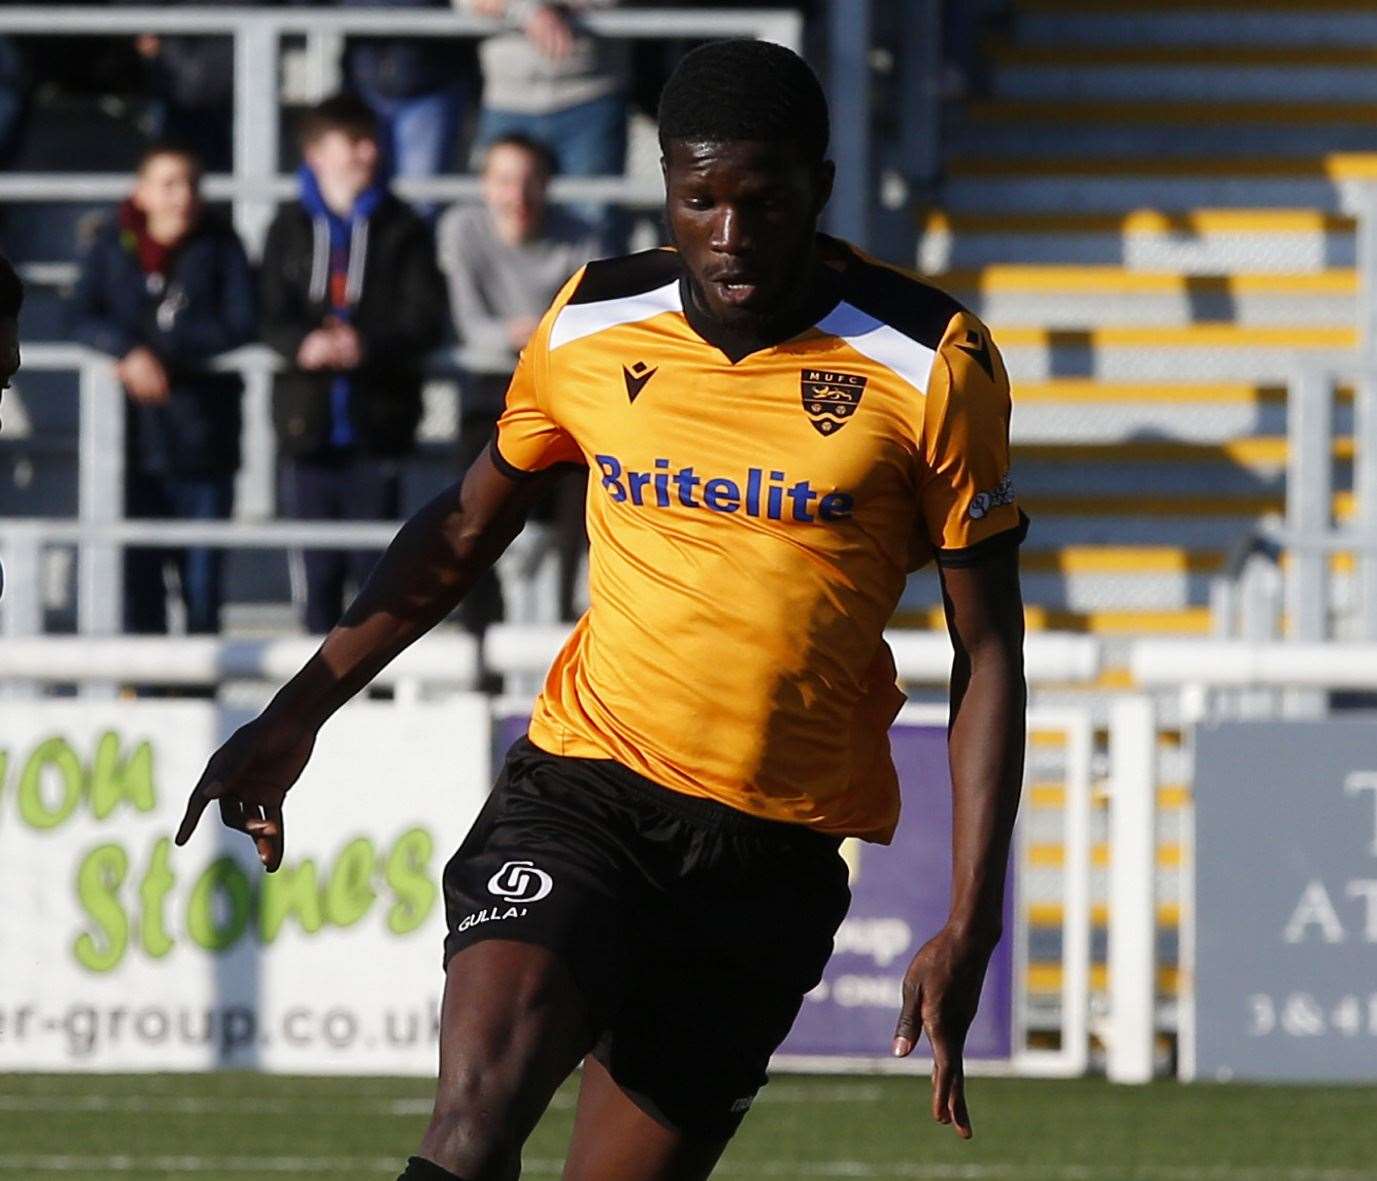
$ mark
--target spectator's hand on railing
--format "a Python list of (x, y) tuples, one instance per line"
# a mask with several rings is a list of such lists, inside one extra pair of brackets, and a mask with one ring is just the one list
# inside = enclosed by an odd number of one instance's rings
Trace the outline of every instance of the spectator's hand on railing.
[(469, 0), (469, 5), (476, 14), (494, 18), (503, 18), (506, 14), (509, 0)]
[(348, 370), (359, 368), (363, 358), (362, 342), (358, 331), (351, 325), (339, 320), (332, 320), (327, 323), (327, 329), (331, 335), (332, 357), (332, 368)]
[(303, 370), (318, 370), (330, 367), (334, 351), (333, 336), (327, 328), (318, 328), (308, 333), (299, 346), (296, 358), (297, 365)]
[(561, 60), (573, 50), (574, 30), (569, 18), (561, 6), (553, 4), (542, 4), (534, 10), (525, 22), (524, 31), (527, 37), (543, 55), (554, 60)]
[(187, 843), (210, 800), (218, 800), (223, 824), (249, 835), (266, 870), (273, 873), (280, 866), (284, 851), (285, 834), (282, 807), (287, 791), (295, 784), (310, 757), (315, 743), (315, 732), (265, 713), (237, 730), (213, 755), (190, 796), (187, 809), (175, 839), (178, 847)]
[(170, 385), (166, 369), (156, 355), (147, 346), (138, 346), (125, 355), (115, 366), (118, 378), (135, 401), (147, 405), (161, 405), (167, 402), (170, 392)]

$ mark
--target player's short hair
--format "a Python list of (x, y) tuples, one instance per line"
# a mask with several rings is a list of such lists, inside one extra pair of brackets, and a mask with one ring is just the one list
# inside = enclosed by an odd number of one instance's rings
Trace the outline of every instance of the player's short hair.
[(803, 59), (784, 46), (762, 41), (734, 39), (712, 42), (691, 51), (681, 59), (662, 91), (658, 112), (660, 144), (665, 151), (671, 141), (723, 142), (728, 141), (783, 141), (796, 143), (810, 159), (820, 162), (826, 155), (830, 133), (827, 102), (817, 76)]
[(137, 175), (141, 175), (153, 160), (165, 156), (174, 156), (186, 160), (199, 175), (204, 169), (203, 159), (200, 152), (188, 141), (175, 138), (158, 138), (148, 143), (141, 151), (138, 157), (135, 171)]
[(24, 300), (25, 286), (14, 267), (7, 258), (0, 254), (0, 318), (17, 319)]
[(557, 170), (557, 161), (553, 152), (544, 142), (519, 132), (510, 132), (495, 137), (484, 144), (484, 164), (495, 149), (507, 147), (525, 151), (535, 159), (547, 177), (552, 176)]
[(303, 114), (298, 125), (298, 140), (303, 148), (310, 146), (329, 133), (339, 131), (354, 139), (379, 140), (379, 124), (376, 114), (361, 98), (349, 93), (341, 93), (322, 100)]

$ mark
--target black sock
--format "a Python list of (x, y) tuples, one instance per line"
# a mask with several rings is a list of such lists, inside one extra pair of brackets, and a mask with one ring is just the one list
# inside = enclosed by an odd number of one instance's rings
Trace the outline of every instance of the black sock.
[(414, 1156), (409, 1158), (407, 1168), (397, 1181), (463, 1181), (463, 1179), (434, 1163), (419, 1157)]

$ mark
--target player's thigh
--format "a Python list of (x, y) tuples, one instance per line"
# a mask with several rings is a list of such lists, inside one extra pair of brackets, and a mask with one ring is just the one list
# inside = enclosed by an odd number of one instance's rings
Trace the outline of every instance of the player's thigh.
[(479, 1158), (504, 1159), (518, 1150), (557, 1089), (591, 1047), (595, 1033), (586, 1000), (565, 963), (549, 949), (533, 944), (488, 938), (457, 953), (449, 960), (441, 1014), (439, 1079), (434, 1114), (422, 1148), (431, 1159), (441, 1161)]
[(584, 1064), (574, 1128), (563, 1174), (564, 1181), (701, 1181), (708, 1178), (728, 1143), (726, 1136), (705, 1136), (670, 1127), (647, 1114), (614, 1080), (603, 1065), (591, 1056)]

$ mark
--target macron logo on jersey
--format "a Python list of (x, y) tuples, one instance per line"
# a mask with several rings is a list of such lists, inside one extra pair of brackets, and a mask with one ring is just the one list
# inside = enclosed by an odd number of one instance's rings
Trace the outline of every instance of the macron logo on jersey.
[(601, 484), (613, 502), (643, 507), (704, 509), (722, 514), (742, 513), (749, 517), (805, 523), (845, 521), (851, 517), (854, 507), (854, 495), (842, 491), (820, 492), (806, 479), (791, 483), (783, 471), (747, 468), (744, 481), (720, 476), (700, 476), (692, 466), (672, 469), (668, 458), (655, 458), (651, 472), (629, 469), (615, 456), (600, 454), (594, 457), (602, 473)]

